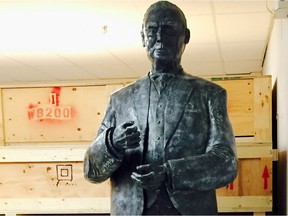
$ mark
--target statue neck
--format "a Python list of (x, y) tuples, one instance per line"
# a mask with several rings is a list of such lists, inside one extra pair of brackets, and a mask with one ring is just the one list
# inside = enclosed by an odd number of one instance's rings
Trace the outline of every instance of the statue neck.
[(175, 74), (182, 73), (183, 69), (181, 65), (179, 63), (173, 62), (165, 62), (153, 61), (151, 73), (171, 73)]

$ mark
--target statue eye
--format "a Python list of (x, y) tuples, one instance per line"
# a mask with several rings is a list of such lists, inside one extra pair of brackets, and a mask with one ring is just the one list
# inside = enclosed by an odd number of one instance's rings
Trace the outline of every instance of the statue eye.
[(163, 25), (162, 28), (162, 32), (166, 35), (173, 35), (177, 34), (177, 28), (174, 27), (176, 26), (170, 25)]
[(154, 26), (148, 26), (146, 29), (146, 31), (148, 36), (152, 36), (156, 34), (158, 29), (158, 27)]
[(172, 35), (176, 32), (175, 31), (174, 29), (170, 27), (166, 27), (165, 29), (164, 27), (162, 31), (164, 31), (162, 32), (168, 35)]

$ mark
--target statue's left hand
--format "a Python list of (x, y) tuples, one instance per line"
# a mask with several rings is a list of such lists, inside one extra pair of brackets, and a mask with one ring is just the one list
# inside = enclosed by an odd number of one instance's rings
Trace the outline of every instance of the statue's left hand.
[(138, 184), (145, 189), (150, 190), (155, 190), (160, 187), (162, 183), (166, 181), (166, 168), (164, 165), (144, 164), (146, 165), (141, 165), (136, 167), (136, 168), (138, 172), (132, 172), (131, 178)]

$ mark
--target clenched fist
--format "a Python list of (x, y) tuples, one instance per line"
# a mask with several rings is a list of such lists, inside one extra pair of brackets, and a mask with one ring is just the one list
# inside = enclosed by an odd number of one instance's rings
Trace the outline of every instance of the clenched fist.
[(161, 185), (162, 183), (166, 181), (166, 175), (167, 171), (165, 166), (163, 165), (146, 164), (144, 165), (136, 166), (137, 172), (132, 172), (131, 178), (138, 184), (145, 189), (150, 190), (154, 190), (158, 189)]
[(141, 139), (140, 137), (140, 133), (138, 129), (133, 120), (128, 122), (124, 123), (116, 127), (113, 133), (112, 137), (112, 141), (115, 148), (122, 151), (122, 150), (129, 149), (137, 148)]

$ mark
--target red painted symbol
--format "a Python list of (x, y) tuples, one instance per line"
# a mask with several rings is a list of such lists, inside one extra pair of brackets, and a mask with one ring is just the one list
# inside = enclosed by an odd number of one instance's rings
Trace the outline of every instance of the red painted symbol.
[(269, 172), (267, 167), (266, 165), (262, 174), (262, 178), (264, 178), (264, 190), (268, 189), (268, 178), (270, 177)]
[(50, 95), (49, 100), (49, 104), (45, 106), (36, 104), (30, 104), (28, 107), (28, 117), (29, 119), (40, 120), (67, 120), (71, 119), (72, 115), (72, 108), (69, 106), (61, 106), (59, 105), (60, 101), (59, 102), (61, 88), (59, 87), (54, 87), (51, 92)]
[(59, 87), (54, 87), (50, 95), (50, 104), (52, 105), (59, 106), (59, 100), (61, 88)]
[(234, 189), (234, 182), (231, 182), (229, 185), (229, 189), (232, 190)]

